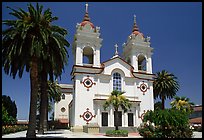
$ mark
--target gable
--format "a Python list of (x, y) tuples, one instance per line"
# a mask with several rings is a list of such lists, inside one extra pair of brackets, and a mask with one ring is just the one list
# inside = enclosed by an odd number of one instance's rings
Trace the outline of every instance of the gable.
[(114, 57), (116, 58), (111, 58), (110, 60), (103, 62), (104, 68), (103, 72), (101, 73), (107, 75), (112, 75), (112, 72), (115, 71), (121, 71), (125, 77), (133, 77), (132, 74), (131, 70), (134, 68), (124, 60), (123, 59), (119, 57)]

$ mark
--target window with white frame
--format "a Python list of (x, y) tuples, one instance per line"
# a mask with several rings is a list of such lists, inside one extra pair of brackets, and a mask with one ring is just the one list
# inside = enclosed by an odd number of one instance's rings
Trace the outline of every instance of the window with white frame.
[(120, 74), (116, 72), (116, 73), (113, 74), (113, 90), (116, 90), (121, 91), (122, 87), (121, 89), (121, 75)]

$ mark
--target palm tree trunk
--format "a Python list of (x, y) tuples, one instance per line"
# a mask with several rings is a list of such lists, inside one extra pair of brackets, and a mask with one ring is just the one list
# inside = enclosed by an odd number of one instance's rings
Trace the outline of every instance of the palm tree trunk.
[(115, 109), (116, 121), (115, 130), (118, 130), (118, 109)]
[(45, 71), (42, 71), (40, 76), (41, 78), (41, 85), (40, 83), (41, 89), (40, 87), (41, 91), (40, 106), (40, 118), (39, 125), (39, 129), (38, 133), (40, 134), (44, 134), (44, 131), (47, 131), (47, 117), (46, 119), (47, 115), (45, 114), (49, 113), (47, 111), (47, 104), (48, 106), (47, 101), (48, 101), (47, 84), (47, 75)]
[(30, 79), (31, 87), (30, 104), (29, 120), (28, 129), (26, 135), (27, 138), (36, 138), (36, 132), (35, 134), (36, 126), (36, 120), (37, 106), (37, 102), (38, 86), (38, 71), (37, 58), (33, 57), (32, 60), (32, 64), (30, 72)]
[(162, 97), (162, 110), (166, 109), (165, 108), (165, 100), (163, 95)]

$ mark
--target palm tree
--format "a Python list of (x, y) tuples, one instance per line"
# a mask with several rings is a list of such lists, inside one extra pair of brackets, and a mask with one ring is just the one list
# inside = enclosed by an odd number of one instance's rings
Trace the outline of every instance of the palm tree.
[(180, 110), (186, 112), (187, 114), (191, 114), (193, 111), (193, 107), (194, 103), (189, 101), (191, 100), (190, 99), (186, 97), (182, 96), (182, 97), (175, 96), (174, 99), (176, 100), (174, 100), (170, 103), (172, 107), (172, 108)]
[[(52, 17), (52, 13), (49, 8), (42, 13), (43, 6), (39, 6), (37, 2), (36, 9), (30, 4), (28, 6), (28, 12), (26, 12), (22, 9), (17, 10), (7, 7), (13, 11), (10, 14), (16, 17), (16, 20), (4, 20), (2, 23), (10, 27), (2, 32), (2, 65), (6, 74), (11, 74), (15, 80), (17, 72), (21, 79), (25, 66), (27, 72), (30, 72), (31, 94), (30, 104), (29, 123), (27, 132), (26, 136), (29, 138), (36, 138), (35, 128), (36, 130), (36, 123), (37, 95), (39, 87), (38, 77), (41, 69), (43, 68), (41, 59), (48, 60), (51, 62), (58, 62), (55, 64), (50, 65), (50, 67), (57, 71), (53, 71), (50, 69), (49, 73), (51, 74), (58, 73), (60, 70), (56, 68), (56, 64), (57, 65), (62, 68), (64, 63), (58, 57), (54, 57), (54, 54), (56, 54), (65, 60), (64, 56), (67, 52), (65, 46), (69, 46), (69, 43), (64, 38), (68, 31), (60, 27), (51, 25), (51, 22), (58, 19), (57, 17)], [(61, 49), (64, 50), (64, 54), (61, 54)], [(53, 52), (52, 55), (48, 53)], [(52, 45), (53, 49), (50, 49)]]
[(39, 134), (43, 134), (45, 130), (46, 132), (48, 127), (47, 125), (48, 119), (48, 112), (51, 112), (52, 110), (52, 105), (51, 105), (53, 101), (55, 102), (59, 102), (61, 99), (61, 95), (62, 93), (60, 87), (56, 82), (49, 81), (48, 80), (46, 85), (48, 86), (47, 89), (48, 98), (48, 103), (44, 105), (45, 104), (41, 104), (45, 101), (47, 101), (47, 99), (45, 100), (44, 101), (44, 96), (41, 95), (46, 95), (41, 92), (40, 94), (39, 92), (38, 100), (37, 109), (39, 113), (40, 117), (39, 115), (39, 127), (38, 132)]
[(162, 102), (159, 101), (155, 103), (154, 106), (154, 110), (161, 110), (162, 108)]
[(123, 95), (126, 92), (122, 92), (117, 90), (113, 90), (111, 93), (111, 94), (107, 100), (105, 102), (103, 106), (105, 111), (111, 104), (113, 107), (115, 111), (116, 119), (115, 131), (116, 130), (118, 130), (118, 111), (120, 106), (124, 111), (125, 112), (129, 111), (127, 110), (130, 109), (131, 105), (130, 101)]
[(153, 83), (153, 87), (154, 97), (155, 99), (159, 97), (162, 101), (162, 109), (163, 109), (166, 107), (164, 106), (166, 98), (170, 98), (169, 99), (173, 98), (174, 95), (175, 97), (177, 90), (178, 92), (179, 87), (178, 80), (177, 82), (177, 77), (173, 76), (175, 75), (171, 73), (166, 72), (168, 71), (162, 70), (161, 72), (157, 72), (156, 75), (156, 76)]

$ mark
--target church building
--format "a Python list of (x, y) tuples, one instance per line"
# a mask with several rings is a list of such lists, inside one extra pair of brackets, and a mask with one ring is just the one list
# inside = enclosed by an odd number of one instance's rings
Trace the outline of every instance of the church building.
[[(62, 100), (54, 105), (54, 119), (62, 122), (66, 122), (72, 127), (72, 131), (83, 131), (83, 125), (92, 124), (99, 126), (99, 128), (114, 128), (115, 124), (115, 115), (114, 108), (111, 106), (104, 110), (103, 105), (110, 95), (113, 90), (125, 91), (124, 96), (129, 99), (132, 105), (130, 109), (126, 112), (119, 108), (119, 126), (123, 128), (137, 128), (142, 121), (143, 116), (146, 111), (154, 109), (153, 86), (153, 79), (154, 75), (152, 72), (152, 56), (153, 48), (150, 47), (150, 37), (146, 37), (140, 32), (136, 22), (136, 16), (134, 16), (133, 28), (125, 43), (123, 45), (123, 51), (122, 55), (118, 55), (118, 44), (115, 45), (115, 54), (108, 60), (101, 62), (100, 55), (101, 51), (103, 51), (102, 39), (100, 36), (100, 27), (95, 26), (90, 20), (88, 12), (88, 4), (86, 4), (86, 10), (84, 18), (81, 23), (77, 23), (72, 50), (74, 58), (74, 64), (72, 68), (71, 75), (72, 84), (60, 84), (62, 91)], [(86, 61), (84, 61), (86, 57)]]

